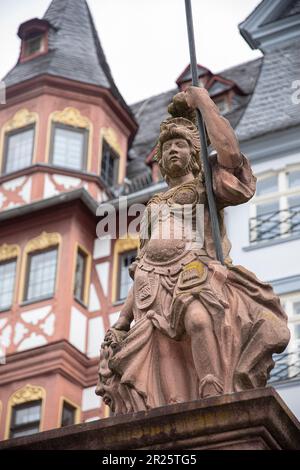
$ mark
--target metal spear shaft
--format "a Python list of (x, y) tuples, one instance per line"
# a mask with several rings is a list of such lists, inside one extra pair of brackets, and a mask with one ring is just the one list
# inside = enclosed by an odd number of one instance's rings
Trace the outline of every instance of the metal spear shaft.
[[(208, 203), (212, 229), (212, 234), (218, 261), (224, 264), (219, 224), (214, 196), (212, 186), (212, 174), (208, 154), (206, 142), (206, 133), (202, 116), (200, 110), (196, 108), (197, 124), (200, 138), (201, 148), (201, 153), (203, 165)], [(193, 22), (191, 3), (191, 0), (185, 0), (185, 5), (188, 36), (189, 44), (190, 60), (192, 75), (192, 86), (199, 86), (198, 80), (197, 65), (195, 46)]]

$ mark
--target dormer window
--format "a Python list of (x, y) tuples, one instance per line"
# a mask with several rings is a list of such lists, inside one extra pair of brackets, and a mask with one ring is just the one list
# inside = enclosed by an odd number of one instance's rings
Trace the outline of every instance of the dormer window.
[(218, 107), (221, 114), (225, 114), (229, 112), (231, 110), (231, 106), (228, 99), (225, 98), (227, 97), (223, 97), (223, 98), (215, 100), (215, 103)]
[(39, 34), (25, 40), (24, 55), (26, 57), (37, 53), (42, 52), (43, 46), (43, 36)]
[(30, 60), (41, 54), (44, 54), (48, 52), (48, 32), (50, 25), (47, 20), (41, 20), (36, 18), (23, 23), (20, 27), (18, 33), (19, 36), (22, 40), (20, 62)]
[[(188, 87), (192, 85), (192, 72), (189, 64), (180, 75), (176, 81), (176, 83), (180, 91), (185, 91)], [(211, 71), (205, 67), (199, 64), (197, 65), (198, 79), (198, 85), (201, 87), (205, 87), (207, 83), (210, 79), (212, 75)]]

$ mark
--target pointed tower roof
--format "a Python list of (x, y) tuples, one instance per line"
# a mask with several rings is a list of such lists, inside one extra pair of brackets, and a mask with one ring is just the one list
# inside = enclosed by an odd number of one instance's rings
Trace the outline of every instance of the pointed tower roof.
[(52, 0), (43, 18), (49, 23), (48, 42), (49, 40), (48, 52), (24, 63), (19, 60), (17, 64), (4, 78), (7, 87), (14, 85), (37, 76), (47, 74), (103, 87), (109, 89), (118, 101), (130, 111), (114, 82), (107, 62), (88, 6), (86, 0)]

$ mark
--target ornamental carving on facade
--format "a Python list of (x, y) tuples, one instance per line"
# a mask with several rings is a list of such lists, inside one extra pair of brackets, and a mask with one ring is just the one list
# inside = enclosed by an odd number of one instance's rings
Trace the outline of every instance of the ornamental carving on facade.
[(38, 386), (33, 386), (29, 384), (26, 385), (26, 386), (19, 390), (14, 393), (10, 400), (11, 405), (13, 406), (21, 404), (26, 402), (38, 400), (43, 398), (44, 396), (44, 389)]
[(121, 155), (121, 146), (120, 146), (116, 132), (111, 128), (102, 128), (101, 130), (101, 134), (106, 141), (110, 146), (110, 147), (114, 149), (118, 155)]
[(58, 233), (52, 233), (42, 232), (42, 234), (35, 238), (29, 241), (26, 246), (26, 252), (30, 252), (35, 251), (47, 249), (48, 247), (57, 245), (60, 243), (61, 239), (61, 235)]
[(57, 111), (52, 114), (52, 121), (71, 126), (76, 127), (89, 129), (91, 125), (91, 124), (88, 118), (82, 115), (78, 109), (72, 107), (68, 107), (61, 111)]
[(26, 108), (23, 108), (16, 112), (12, 119), (7, 122), (4, 126), (5, 133), (6, 132), (7, 132), (24, 127), (25, 127), (32, 124), (36, 122), (38, 118), (37, 113), (33, 112), (29, 112)]
[(10, 245), (6, 244), (4, 244), (0, 246), (0, 262), (10, 259), (17, 258), (19, 254), (20, 250), (19, 246), (14, 244)]

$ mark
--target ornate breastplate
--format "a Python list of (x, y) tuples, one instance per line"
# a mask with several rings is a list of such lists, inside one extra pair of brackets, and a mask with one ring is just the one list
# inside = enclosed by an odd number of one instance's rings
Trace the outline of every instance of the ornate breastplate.
[(166, 263), (172, 260), (180, 259), (190, 248), (191, 237), (187, 238), (187, 233), (186, 226), (187, 222), (184, 218), (188, 211), (192, 218), (196, 216), (196, 204), (206, 203), (206, 194), (203, 185), (199, 179), (194, 179), (193, 181), (182, 184), (169, 190), (165, 193), (155, 195), (151, 200), (148, 206), (151, 222), (151, 236), (145, 251), (145, 256), (148, 261), (155, 263)]

